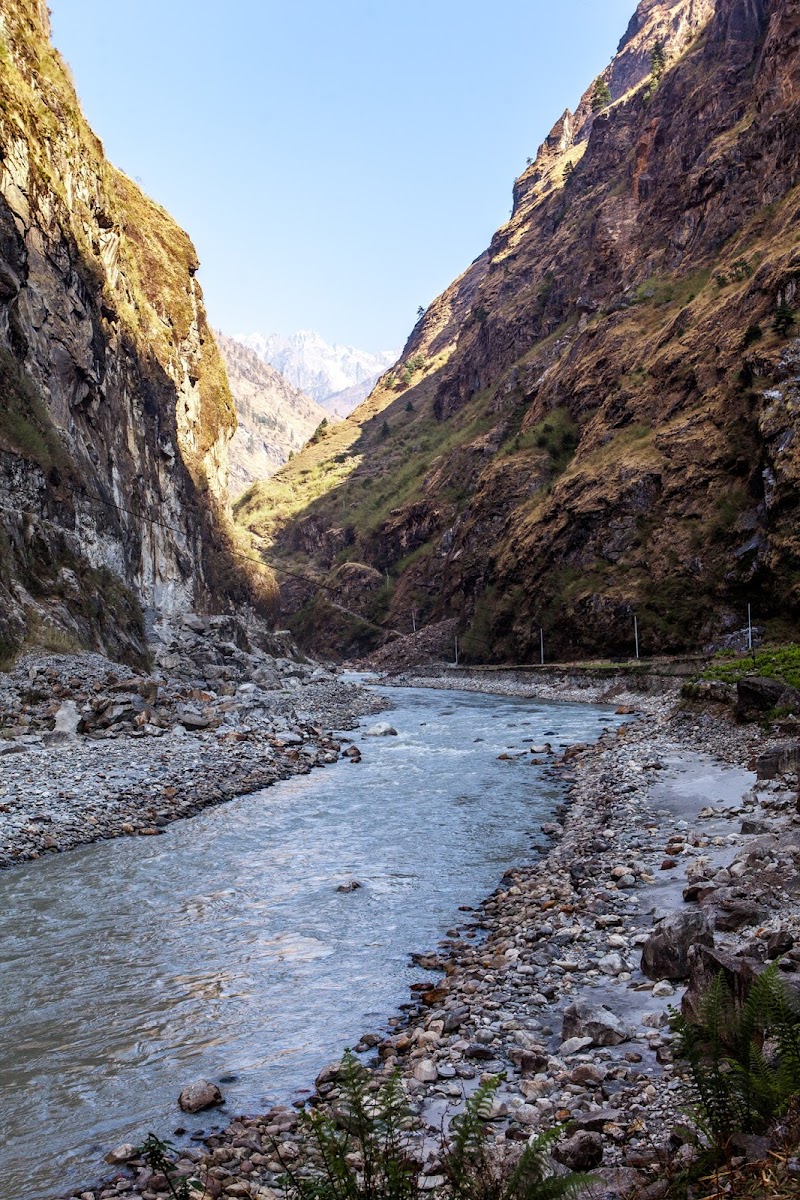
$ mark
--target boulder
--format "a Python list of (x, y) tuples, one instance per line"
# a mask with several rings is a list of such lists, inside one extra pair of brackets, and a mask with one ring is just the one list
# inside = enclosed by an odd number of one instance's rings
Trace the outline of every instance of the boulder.
[(573, 1171), (580, 1172), (589, 1171), (601, 1165), (603, 1157), (603, 1140), (600, 1134), (584, 1130), (576, 1133), (571, 1137), (557, 1145), (552, 1153), (555, 1160)]
[(372, 726), (364, 732), (364, 737), (375, 737), (398, 736), (398, 730), (389, 724), (384, 722), (376, 724)]
[(754, 766), (758, 779), (771, 780), (783, 774), (795, 774), (800, 772), (800, 742), (794, 741), (788, 741), (779, 744), (763, 752), (757, 756)]
[(423, 1059), (414, 1068), (413, 1075), (416, 1080), (423, 1083), (429, 1083), (436, 1082), (439, 1076), (437, 1065), (432, 1059)]
[(606, 1007), (579, 1000), (574, 1002), (563, 1011), (562, 1040), (567, 1041), (573, 1038), (590, 1038), (595, 1046), (614, 1046), (629, 1040), (632, 1036), (632, 1030), (614, 1013)]
[(703, 912), (693, 911), (672, 914), (662, 920), (648, 939), (643, 948), (641, 967), (644, 974), (655, 981), (668, 980), (674, 981), (685, 979), (689, 973), (689, 963), (688, 954), (691, 947), (697, 945), (713, 947), (714, 939), (710, 924)]
[(199, 1080), (189, 1085), (182, 1090), (179, 1097), (180, 1108), (185, 1112), (196, 1113), (211, 1107), (223, 1104), (224, 1098), (218, 1086), (206, 1080)]
[(81, 716), (74, 701), (66, 700), (61, 705), (56, 713), (54, 727), (52, 731), (44, 736), (43, 742), (47, 745), (74, 744), (77, 740), (77, 731)]
[(791, 933), (785, 929), (781, 929), (777, 931), (769, 934), (766, 940), (766, 950), (768, 959), (773, 960), (778, 958), (785, 954), (794, 947), (794, 939)]
[(758, 925), (767, 920), (769, 914), (767, 908), (751, 900), (745, 899), (730, 899), (719, 902), (714, 915), (714, 928), (719, 931), (728, 932), (736, 931), (746, 925)]
[(109, 1152), (105, 1157), (105, 1162), (114, 1165), (121, 1165), (126, 1163), (130, 1160), (137, 1157), (138, 1151), (134, 1144), (126, 1143), (118, 1146)]
[[(681, 1005), (681, 1011), (688, 1021), (696, 1023), (701, 1019), (703, 1000), (714, 980), (721, 972), (733, 996), (735, 1004), (739, 1007), (745, 1002), (753, 983), (766, 968), (764, 961), (743, 955), (737, 956), (702, 945), (694, 945), (689, 952), (689, 984)], [(800, 995), (795, 988), (795, 993), (800, 1000)]]
[(741, 721), (758, 720), (765, 713), (774, 708), (790, 708), (800, 713), (800, 692), (781, 681), (764, 677), (753, 676), (743, 678), (737, 682), (737, 700), (735, 712), (737, 719)]

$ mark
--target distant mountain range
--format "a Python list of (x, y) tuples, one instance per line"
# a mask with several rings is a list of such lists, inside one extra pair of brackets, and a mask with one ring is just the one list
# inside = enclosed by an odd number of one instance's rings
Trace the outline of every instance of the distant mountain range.
[(343, 417), (347, 416), (368, 396), (381, 374), (398, 359), (400, 351), (396, 350), (373, 353), (353, 347), (327, 343), (316, 331), (302, 330), (287, 337), (277, 334), (256, 333), (236, 336), (236, 341), (251, 349), (263, 361), (270, 364), (292, 384), (325, 408), (330, 413)]
[(225, 364), (238, 418), (238, 427), (229, 447), (231, 492), (241, 492), (255, 480), (267, 478), (286, 462), (290, 453), (300, 449), (324, 419), (330, 419), (331, 414), (286, 379), (273, 367), (261, 359), (256, 352), (216, 330), (215, 337)]

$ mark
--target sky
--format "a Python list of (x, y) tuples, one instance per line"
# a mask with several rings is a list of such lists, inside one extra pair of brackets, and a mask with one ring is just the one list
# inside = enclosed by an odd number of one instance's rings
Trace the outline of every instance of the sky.
[(513, 182), (566, 107), (572, 107), (613, 54), (636, 4), (630, 0), (355, 0), (50, 0), (54, 42), (71, 67), (84, 109), (112, 161), (135, 179), (190, 232), (202, 263), (200, 275), (211, 323), (229, 333), (317, 331), (326, 339), (373, 351), (400, 348), (416, 320), (417, 307), (427, 305), (487, 247), (493, 233), (509, 216)]

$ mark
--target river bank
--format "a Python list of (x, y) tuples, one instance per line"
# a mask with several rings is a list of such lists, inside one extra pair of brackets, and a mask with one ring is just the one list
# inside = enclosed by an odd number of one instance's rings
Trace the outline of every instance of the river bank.
[[(360, 1046), (379, 1076), (398, 1067), (420, 1121), (434, 1132), (486, 1073), (507, 1072), (493, 1115), (498, 1143), (518, 1143), (534, 1130), (569, 1121), (577, 1131), (566, 1152), (571, 1165), (598, 1167), (606, 1194), (623, 1196), (650, 1183), (678, 1148), (668, 1140), (682, 1108), (680, 1085), (671, 1058), (667, 1010), (681, 1001), (685, 985), (668, 965), (642, 973), (641, 956), (660, 918), (689, 911), (705, 915), (717, 953), (733, 961), (777, 959), (788, 980), (798, 972), (800, 824), (791, 777), (758, 780), (750, 766), (769, 746), (759, 728), (736, 726), (717, 715), (678, 708), (674, 694), (643, 695), (622, 688), (613, 699), (648, 710), (591, 746), (573, 747), (552, 763), (552, 773), (571, 787), (560, 821), (544, 826), (545, 844), (537, 861), (509, 868), (497, 890), (438, 946), (416, 960), (436, 973), (429, 986), (414, 992), (411, 1011), (390, 1020), (388, 1030), (367, 1030)], [(261, 1116), (238, 1119), (200, 1150), (182, 1154), (180, 1169), (203, 1179), (210, 1196), (248, 1196), (268, 1200), (283, 1160), (296, 1161), (303, 1153), (294, 1110), (279, 1107)], [(141, 1164), (83, 1197), (141, 1196), (145, 1200), (165, 1194)], [(336, 1070), (334, 1065), (319, 1075), (314, 1103), (336, 1103)], [(530, 748), (505, 755), (507, 771), (523, 770)], [(422, 1167), (432, 1187), (438, 1178), (435, 1154)], [(511, 685), (506, 677), (493, 685), (505, 693)], [(483, 674), (481, 691), (493, 691)]]
[(202, 635), (185, 631), (203, 650), (202, 657), (184, 644), (179, 654), (162, 655), (148, 675), (92, 654), (29, 654), (0, 676), (0, 868), (108, 838), (157, 835), (172, 822), (337, 760), (343, 743), (332, 733), (353, 728), (361, 717), (387, 707), (374, 694), (344, 680), (338, 672), (288, 656), (290, 644), (279, 657), (213, 637), (213, 628)]

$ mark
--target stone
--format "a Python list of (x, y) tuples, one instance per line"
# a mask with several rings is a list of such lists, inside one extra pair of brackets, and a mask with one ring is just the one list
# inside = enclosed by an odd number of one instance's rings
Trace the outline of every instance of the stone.
[(562, 1043), (558, 1052), (560, 1056), (567, 1057), (579, 1053), (593, 1044), (593, 1038), (586, 1036), (584, 1037), (573, 1037)]
[(359, 880), (352, 880), (350, 881), (339, 885), (336, 890), (340, 893), (351, 893), (357, 890), (362, 889), (364, 885)]
[(211, 718), (205, 716), (197, 710), (187, 707), (179, 707), (177, 715), (177, 721), (186, 729), (195, 729), (200, 730), (208, 728), (212, 723)]
[(218, 1086), (206, 1080), (200, 1080), (188, 1085), (182, 1090), (179, 1097), (179, 1104), (182, 1110), (191, 1113), (199, 1112), (211, 1107), (223, 1104), (224, 1100), (222, 1093)]
[(762, 780), (769, 780), (774, 779), (783, 774), (794, 774), (800, 771), (800, 742), (794, 741), (787, 741), (774, 746), (758, 755), (754, 764), (757, 777)]
[(755, 925), (760, 924), (767, 919), (769, 910), (753, 901), (742, 899), (728, 899), (720, 902), (714, 916), (714, 928), (720, 931), (729, 932), (735, 931), (746, 925)]
[(765, 962), (745, 956), (736, 956), (706, 945), (696, 944), (688, 952), (689, 970), (689, 984), (681, 1004), (681, 1011), (688, 1021), (696, 1023), (701, 1019), (703, 1000), (714, 980), (721, 972), (735, 1002), (739, 1006), (745, 1002), (754, 981), (766, 968)]
[(601, 957), (598, 961), (598, 968), (605, 974), (615, 977), (627, 969), (625, 962), (618, 953), (612, 952)]
[(652, 990), (652, 995), (657, 998), (664, 998), (673, 996), (676, 993), (674, 987), (667, 980), (663, 980), (656, 983)]
[(763, 677), (754, 676), (741, 679), (736, 683), (737, 699), (735, 714), (738, 720), (745, 721), (757, 720), (766, 712), (777, 707), (788, 708), (800, 713), (800, 691), (790, 687), (781, 681)]
[(415, 1067), (413, 1071), (413, 1075), (416, 1080), (423, 1083), (427, 1083), (436, 1082), (439, 1076), (439, 1072), (435, 1062), (430, 1059), (422, 1059)]
[(137, 1148), (132, 1144), (126, 1143), (118, 1146), (111, 1150), (105, 1157), (105, 1162), (114, 1165), (119, 1165), (124, 1164), (137, 1156)]
[(768, 959), (773, 960), (779, 958), (793, 949), (795, 943), (792, 935), (788, 930), (782, 929), (768, 935), (766, 941), (766, 950)]
[(81, 720), (81, 715), (74, 701), (68, 700), (63, 702), (56, 713), (53, 731), (45, 734), (43, 740), (46, 745), (73, 744), (77, 743), (77, 730)]
[(377, 737), (398, 736), (398, 730), (389, 724), (384, 722), (375, 724), (365, 731), (363, 736), (368, 737)]
[(603, 1158), (603, 1140), (600, 1134), (586, 1130), (581, 1130), (556, 1146), (552, 1151), (552, 1155), (555, 1160), (573, 1171), (580, 1172), (589, 1171), (601, 1165)]
[(573, 1037), (590, 1038), (592, 1043), (597, 1046), (614, 1046), (629, 1040), (632, 1036), (632, 1032), (622, 1019), (605, 1006), (592, 1004), (586, 1001), (576, 1001), (564, 1010), (562, 1028), (562, 1039), (566, 1041)]
[(675, 981), (685, 979), (689, 973), (688, 950), (695, 945), (714, 946), (714, 940), (712, 930), (707, 918), (701, 911), (671, 913), (659, 923), (644, 945), (641, 964), (643, 974), (656, 981), (667, 980)]

